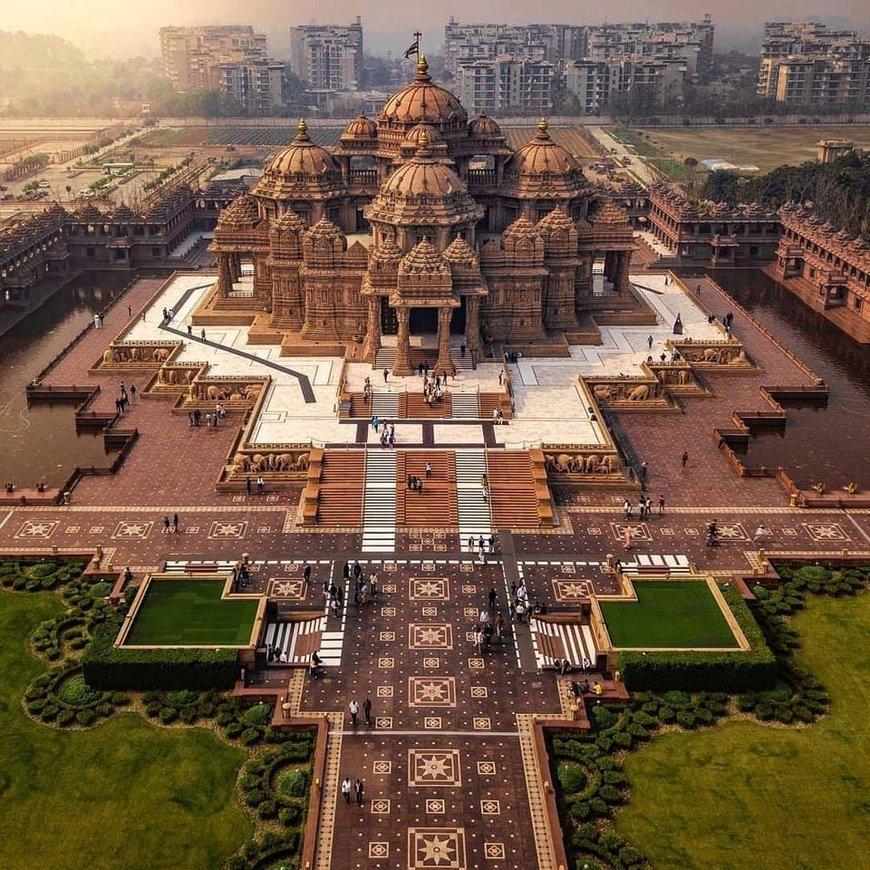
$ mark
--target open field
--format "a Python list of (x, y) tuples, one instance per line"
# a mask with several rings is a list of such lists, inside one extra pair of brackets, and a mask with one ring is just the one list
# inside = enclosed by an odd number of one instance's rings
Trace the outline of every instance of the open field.
[(826, 138), (845, 138), (853, 140), (858, 147), (870, 148), (870, 126), (847, 125), (827, 126), (808, 125), (788, 128), (754, 127), (704, 129), (688, 128), (631, 128), (635, 132), (642, 132), (646, 142), (651, 144), (660, 157), (672, 159), (681, 164), (686, 157), (693, 157), (699, 160), (709, 158), (722, 158), (734, 163), (757, 165), (763, 173), (788, 163), (795, 164), (816, 158), (818, 140)]
[[(597, 157), (598, 153), (593, 149), (577, 130), (550, 127), (549, 132), (553, 140), (572, 154), (579, 157)], [(527, 127), (503, 127), (502, 130), (506, 137), (508, 146), (515, 150), (533, 140), (537, 132), (537, 124), (531, 124)]]
[(121, 715), (88, 731), (60, 731), (33, 723), (21, 709), (21, 697), (28, 683), (47, 666), (29, 653), (29, 637), (38, 623), (64, 612), (59, 597), (52, 593), (29, 594), (1, 591), (0, 596), (0, 666), (4, 675), (0, 691), (0, 788), (3, 810), (0, 814), (0, 865), (7, 867), (88, 867), (100, 870), (125, 866), (147, 866), (151, 868), (211, 868), (220, 866), (251, 832), (234, 792), (237, 770), (245, 754), (224, 744), (206, 729), (158, 729), (134, 714)]
[(634, 585), (638, 600), (625, 602), (603, 601), (601, 607), (613, 645), (617, 648), (698, 648), (737, 647), (737, 642), (717, 602), (704, 581), (636, 581)]
[(675, 732), (657, 737), (650, 746), (628, 757), (624, 766), (632, 788), (630, 804), (616, 816), (616, 830), (648, 855), (654, 867), (778, 870), (785, 868), (850, 868), (870, 865), (870, 829), (867, 797), (870, 792), (870, 731), (866, 714), (870, 700), (866, 679), (870, 657), (866, 640), (870, 625), (870, 594), (853, 599), (809, 598), (806, 610), (792, 620), (804, 644), (797, 656), (798, 663), (823, 681), (832, 695), (831, 714), (807, 728), (779, 728), (735, 720), (700, 733)]
[(204, 579), (154, 580), (150, 585), (125, 642), (130, 645), (177, 645), (182, 646), (243, 645), (249, 642), (257, 606), (255, 600), (229, 601), (221, 598), (224, 586), (224, 580)]

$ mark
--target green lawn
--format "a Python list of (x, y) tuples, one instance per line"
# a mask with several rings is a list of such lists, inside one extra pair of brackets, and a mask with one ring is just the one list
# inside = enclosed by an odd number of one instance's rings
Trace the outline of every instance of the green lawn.
[(226, 581), (203, 579), (153, 580), (125, 641), (125, 645), (220, 646), (248, 645), (258, 604), (256, 600), (229, 601), (220, 599)]
[(252, 833), (233, 790), (243, 752), (225, 745), (206, 729), (163, 730), (149, 724), (134, 714), (121, 715), (88, 731), (60, 731), (32, 723), (20, 708), (25, 686), (47, 666), (30, 655), (28, 639), (36, 625), (63, 612), (59, 598), (51, 593), (29, 594), (0, 591), (0, 788), (0, 866), (11, 868), (36, 867), (48, 869), (74, 867), (216, 868)]
[(738, 644), (717, 602), (704, 581), (638, 581), (634, 584), (638, 602), (602, 602), (601, 607), (614, 648), (736, 648)]
[(796, 659), (827, 685), (833, 700), (830, 716), (805, 729), (768, 727), (739, 720), (700, 733), (671, 733), (656, 738), (650, 746), (628, 758), (625, 767), (631, 786), (631, 803), (617, 816), (616, 829), (650, 857), (654, 867), (778, 870), (782, 868), (853, 868), (870, 866), (870, 749), (868, 671), (870, 664), (870, 597), (831, 599), (809, 597), (807, 609), (792, 621), (804, 644)]

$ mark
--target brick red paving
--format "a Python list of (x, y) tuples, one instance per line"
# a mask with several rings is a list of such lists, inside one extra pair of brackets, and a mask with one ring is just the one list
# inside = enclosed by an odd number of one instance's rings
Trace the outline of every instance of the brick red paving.
[[(621, 493), (556, 493), (562, 524), (554, 533), (503, 535), (507, 556), (482, 567), (460, 559), (458, 534), (446, 529), (406, 530), (397, 535), (396, 553), (379, 566), (382, 598), (361, 612), (348, 608), (341, 668), (305, 685), (301, 709), (344, 712), (351, 697), (372, 699), (376, 725), (343, 735), (339, 773), (366, 780), (366, 799), (361, 809), (338, 800), (332, 866), (381, 868), (437, 866), (430, 850), (440, 848), (467, 867), (526, 868), (538, 866), (516, 716), (525, 713), (555, 714), (560, 709), (552, 674), (526, 673), (516, 659), (522, 631), (477, 657), (467, 635), (491, 587), (497, 588), (497, 607), (505, 610), (510, 579), (521, 569), (532, 595), (552, 604), (554, 579), (570, 574), (600, 592), (613, 590), (613, 581), (596, 566), (609, 553), (623, 556)], [(315, 562), (312, 583), (299, 607), (322, 608), (322, 579), (345, 559), (359, 556), (360, 530), (332, 529), (313, 532), (295, 525), (300, 490), (256, 496), (216, 493), (215, 481), (237, 431), (238, 420), (228, 420), (220, 430), (191, 429), (185, 416), (172, 415), (169, 402), (139, 399), (118, 425), (138, 428), (141, 437), (116, 476), (86, 478), (75, 488), (72, 507), (0, 508), (0, 548), (17, 552), (100, 545), (113, 550), (113, 565), (156, 566), (168, 558), (237, 559), (243, 552), (262, 562), (253, 573), (253, 589), (263, 591), (271, 578), (300, 574), (302, 561)], [(702, 570), (746, 572), (755, 527), (762, 521), (772, 534), (767, 551), (828, 553), (870, 548), (869, 513), (789, 509), (783, 490), (772, 480), (738, 478), (717, 448), (713, 427), (731, 425), (732, 411), (766, 409), (760, 384), (807, 384), (810, 377), (709, 283), (701, 298), (719, 315), (735, 309), (734, 332), (763, 371), (752, 377), (709, 376), (715, 398), (686, 401), (683, 415), (623, 415), (619, 421), (637, 454), (649, 464), (649, 491), (667, 495), (667, 514), (632, 523), (636, 535), (631, 554), (685, 554)], [(127, 320), (127, 304), (136, 309), (153, 295), (161, 281), (140, 281), (108, 314), (104, 331), (91, 331), (45, 380), (52, 384), (99, 383), (103, 389), (94, 409), (113, 409), (118, 379), (88, 374), (88, 369)], [(720, 548), (704, 546), (703, 526), (715, 516), (724, 534)], [(178, 509), (182, 520), (179, 535), (161, 534), (163, 516)], [(683, 448), (691, 455), (686, 470), (679, 463)], [(443, 580), (437, 589), (413, 582)]]

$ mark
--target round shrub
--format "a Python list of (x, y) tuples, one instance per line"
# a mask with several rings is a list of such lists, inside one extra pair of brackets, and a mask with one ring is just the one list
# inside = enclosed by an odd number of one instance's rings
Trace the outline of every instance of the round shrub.
[(166, 699), (167, 705), (177, 709), (191, 705), (196, 703), (198, 699), (198, 693), (190, 690), (180, 690), (169, 693)]
[(616, 804), (621, 802), (623, 798), (622, 793), (614, 785), (604, 784), (599, 788), (597, 793), (599, 797), (609, 804)]
[(260, 789), (251, 789), (245, 794), (244, 799), (246, 805), (250, 807), (257, 807), (266, 799), (266, 795), (264, 791)]
[(59, 727), (67, 727), (75, 722), (76, 718), (76, 712), (71, 709), (63, 709), (57, 714), (56, 721)]
[(101, 692), (90, 687), (85, 681), (84, 676), (80, 673), (75, 673), (61, 682), (56, 691), (59, 700), (67, 706), (79, 708), (93, 706), (101, 700), (102, 696)]
[(624, 785), (626, 781), (626, 777), (621, 771), (615, 770), (609, 770), (604, 772), (603, 776), (603, 780), (605, 784), (620, 786)]
[(178, 714), (176, 709), (171, 707), (162, 707), (159, 712), (159, 717), (162, 724), (169, 724), (175, 720)]
[(76, 714), (76, 722), (83, 727), (87, 727), (91, 725), (95, 722), (97, 717), (95, 712), (90, 709), (81, 709)]
[(575, 801), (571, 806), (570, 810), (571, 814), (574, 818), (582, 821), (589, 818), (591, 814), (591, 808), (589, 802), (584, 800), (579, 801)]
[(42, 709), (46, 706), (48, 702), (46, 698), (38, 698), (27, 703), (28, 712), (33, 715), (38, 715)]
[[(582, 792), (586, 785), (587, 778), (583, 769), (577, 764), (570, 762), (560, 762), (557, 768), (557, 777), (560, 785), (563, 791), (568, 794), (573, 794)], [(287, 771), (290, 773), (295, 771)]]
[(111, 700), (114, 705), (120, 707), (129, 705), (130, 699), (125, 693), (120, 691), (112, 692)]
[(272, 722), (273, 708), (271, 704), (261, 703), (246, 710), (243, 717), (245, 722), (250, 725), (265, 726)]
[(770, 595), (769, 590), (765, 587), (757, 583), (751, 590), (757, 599), (763, 601), (768, 599)]
[(90, 590), (90, 594), (96, 598), (103, 598), (111, 592), (112, 584), (101, 580), (93, 585)]
[(613, 746), (613, 742), (611, 738), (606, 736), (598, 737), (595, 742), (596, 747), (603, 752), (608, 753), (612, 750)]
[(769, 703), (765, 702), (760, 702), (755, 705), (755, 715), (762, 720), (767, 721), (773, 718), (774, 714), (773, 706)]
[(795, 574), (795, 578), (810, 583), (825, 583), (829, 581), (832, 575), (830, 570), (822, 566), (802, 566)]
[(791, 709), (784, 706), (778, 706), (775, 711), (775, 718), (780, 722), (784, 724), (788, 724), (792, 722), (794, 717)]
[(676, 720), (678, 724), (684, 728), (691, 729), (696, 727), (696, 715), (692, 711), (686, 710), (678, 710), (676, 714)]
[(262, 738), (262, 732), (256, 728), (245, 728), (240, 735), (240, 739), (243, 744), (247, 746), (252, 746), (259, 742)]
[(179, 719), (186, 724), (192, 724), (198, 719), (198, 712), (196, 707), (190, 706), (182, 708), (179, 712)]
[(215, 718), (216, 723), (221, 727), (227, 728), (231, 724), (236, 724), (234, 715), (227, 712), (219, 712)]
[[(277, 783), (279, 792), (291, 797), (303, 797), (306, 793), (308, 786), (308, 774), (304, 769), (298, 768), (292, 768), (281, 773)], [(566, 791), (570, 792), (579, 791), (583, 788), (569, 789), (563, 785)], [(558, 766), (561, 770), (562, 763)]]
[(598, 730), (606, 730), (611, 728), (616, 725), (618, 718), (615, 713), (603, 706), (596, 706), (592, 708), (592, 718)]
[(302, 811), (296, 804), (281, 807), (278, 814), (279, 820), (284, 826), (289, 827), (298, 824), (302, 818)]
[(272, 799), (262, 801), (258, 808), (258, 814), (261, 819), (268, 820), (277, 818), (278, 814), (278, 805), (276, 801)]
[(664, 693), (663, 698), (664, 703), (672, 708), (681, 709), (690, 707), (692, 702), (690, 696), (684, 692), (676, 690), (672, 690)]
[(714, 721), (714, 714), (707, 709), (703, 708), (700, 708), (695, 710), (694, 714), (698, 724), (705, 725), (711, 725)]
[(622, 731), (613, 734), (613, 741), (615, 745), (621, 748), (627, 749), (631, 747), (633, 740), (632, 734)]
[(110, 701), (103, 701), (98, 703), (94, 709), (97, 715), (104, 717), (108, 717), (114, 712), (114, 708)]
[(40, 714), (40, 719), (44, 721), (54, 721), (59, 713), (59, 708), (54, 704), (48, 703), (42, 710)]
[(658, 710), (658, 717), (661, 722), (665, 724), (669, 724), (673, 722), (675, 718), (675, 711), (671, 707), (663, 706)]
[(153, 702), (146, 705), (145, 710), (146, 716), (153, 718), (157, 717), (160, 713), (162, 706), (160, 702)]
[(226, 726), (225, 731), (227, 738), (232, 739), (238, 739), (244, 730), (244, 728), (240, 723), (232, 721)]
[(594, 797), (589, 801), (589, 805), (592, 812), (593, 813), (600, 816), (605, 816), (609, 815), (609, 808), (607, 804), (602, 798)]
[(644, 854), (637, 849), (630, 846), (623, 846), (619, 852), (619, 859), (622, 864), (628, 867), (642, 865), (646, 864), (646, 858)]

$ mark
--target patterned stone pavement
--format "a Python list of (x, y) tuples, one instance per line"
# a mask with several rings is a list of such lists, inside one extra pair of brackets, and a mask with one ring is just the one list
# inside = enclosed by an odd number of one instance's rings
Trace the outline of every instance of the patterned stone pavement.
[[(324, 784), (321, 868), (523, 868), (552, 866), (541, 822), (541, 784), (548, 774), (537, 769), (528, 750), (531, 714), (559, 717), (563, 710), (554, 676), (523, 669), (530, 642), (527, 627), (513, 629), (481, 655), (474, 650), (470, 631), (495, 588), (496, 609), (506, 614), (510, 583), (522, 575), (533, 598), (568, 608), (580, 593), (614, 591), (613, 582), (599, 567), (609, 552), (620, 557), (679, 555), (722, 576), (747, 571), (759, 545), (752, 538), (761, 523), (771, 532), (763, 547), (770, 553), (840, 553), (843, 549), (870, 551), (870, 511), (806, 510), (788, 507), (782, 488), (772, 480), (738, 478), (718, 450), (712, 428), (730, 424), (732, 411), (765, 408), (759, 385), (808, 383), (809, 377), (750, 320), (737, 313), (734, 330), (764, 371), (749, 377), (711, 376), (714, 398), (685, 402), (685, 414), (623, 415), (619, 422), (638, 455), (649, 463), (649, 492), (666, 495), (666, 513), (632, 521), (633, 549), (624, 553), (623, 493), (556, 493), (559, 524), (556, 529), (500, 535), (501, 556), (477, 565), (452, 528), (401, 530), (394, 554), (360, 556), (361, 534), (355, 529), (308, 530), (296, 525), (300, 489), (255, 496), (216, 493), (214, 483), (238, 432), (239, 418), (228, 418), (221, 430), (193, 429), (160, 399), (139, 399), (120, 424), (138, 428), (141, 436), (117, 475), (84, 478), (73, 493), (73, 505), (0, 508), (0, 549), (13, 553), (102, 546), (118, 570), (129, 564), (137, 574), (171, 560), (234, 560), (247, 552), (254, 561), (252, 586), (316, 614), (323, 606), (323, 581), (341, 582), (341, 563), (358, 557), (365, 572), (377, 570), (382, 590), (377, 601), (357, 611), (350, 603), (341, 624), (340, 667), (330, 667), (320, 680), (292, 679), (296, 709), (329, 714), (332, 767)], [(158, 290), (160, 281), (139, 281), (107, 316), (104, 330), (89, 332), (45, 379), (50, 384), (101, 384), (96, 409), (111, 408), (118, 386), (114, 379), (90, 375), (88, 370), (118, 331)], [(366, 782), (363, 806), (344, 806), (337, 784), (344, 775)], [(373, 724), (350, 727), (349, 700), (372, 699)], [(704, 526), (715, 517), (722, 533), (721, 547), (704, 546)], [(727, 302), (708, 284), (701, 299), (721, 316)], [(179, 512), (179, 534), (163, 533), (163, 518)], [(308, 588), (300, 581), (305, 561), (314, 568)], [(687, 469), (678, 461), (684, 448), (691, 454)]]

